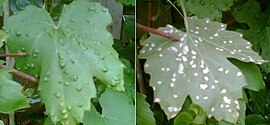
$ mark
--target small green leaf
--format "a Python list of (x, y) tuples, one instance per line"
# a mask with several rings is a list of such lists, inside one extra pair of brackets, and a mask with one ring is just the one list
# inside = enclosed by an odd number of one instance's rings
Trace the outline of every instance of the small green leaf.
[(245, 120), (245, 122), (249, 125), (256, 125), (260, 124), (267, 125), (267, 123), (266, 118), (265, 120), (262, 116), (254, 114), (250, 114), (252, 115), (248, 115)]
[(124, 70), (124, 82), (125, 92), (132, 100), (132, 102), (135, 98), (135, 82), (136, 84), (135, 79), (135, 70), (131, 65), (129, 61), (125, 59), (120, 59), (122, 62), (126, 67)]
[(193, 122), (193, 115), (191, 113), (187, 112), (180, 112), (179, 115), (178, 114), (174, 121), (174, 125), (191, 125)]
[(112, 20), (109, 14), (108, 9), (95, 2), (90, 3), (84, 0), (79, 1), (75, 1), (64, 7), (59, 20), (57, 24), (55, 24), (47, 11), (33, 6), (26, 7), (24, 11), (20, 11), (17, 15), (13, 15), (8, 19), (4, 29), (11, 34), (8, 45), (12, 53), (25, 52), (27, 56), (15, 58), (17, 69), (34, 76), (39, 77), (40, 81), (38, 90), (40, 91), (41, 100), (45, 104), (46, 112), (52, 119), (53, 123), (61, 122), (63, 124), (74, 124), (82, 122), (85, 110), (90, 110), (90, 99), (96, 96), (96, 89), (93, 80), (94, 76), (111, 88), (120, 91), (124, 91), (124, 78), (123, 74), (124, 66), (118, 58), (117, 52), (112, 48), (113, 38), (111, 34), (107, 31), (106, 27)]
[(155, 118), (153, 116), (154, 114), (153, 113), (150, 109), (150, 105), (145, 101), (146, 96), (140, 93), (136, 93), (136, 121), (138, 125), (155, 125)]
[(124, 94), (120, 92), (114, 91), (110, 89), (106, 89), (106, 90), (101, 96), (100, 100), (100, 104), (102, 108), (102, 114), (101, 114), (98, 112), (96, 110), (93, 105), (90, 112), (89, 111), (85, 112), (85, 116), (83, 122), (86, 125), (134, 125), (135, 123), (135, 109), (134, 105), (129, 103), (129, 97)]
[[(261, 35), (260, 33), (260, 38), (257, 38), (260, 40), (258, 40), (260, 44), (261, 48), (261, 56), (265, 59), (269, 61), (270, 61), (270, 27), (266, 27), (264, 31), (262, 31)], [(270, 62), (264, 64), (262, 64), (261, 67), (266, 73), (270, 73)]]
[(247, 84), (248, 85), (244, 87), (246, 88), (254, 91), (259, 91), (261, 89), (265, 88), (265, 83), (264, 85), (263, 77), (261, 73), (260, 69), (256, 64), (252, 63), (247, 63), (239, 61), (234, 59), (230, 59), (230, 63), (231, 62), (239, 68), (243, 74), (246, 80)]
[(242, 34), (235, 32), (226, 30), (226, 25), (218, 22), (213, 22), (208, 19), (199, 19), (196, 17), (191, 17), (187, 19), (187, 32), (183, 32), (170, 25), (159, 29), (160, 31), (181, 37), (181, 38), (178, 42), (174, 42), (170, 39), (155, 35), (152, 34), (146, 41), (144, 46), (140, 52), (139, 58), (147, 59), (145, 66), (145, 71), (151, 75), (150, 84), (153, 88), (154, 92), (154, 100), (159, 103), (169, 119), (175, 117), (180, 110), (187, 96), (190, 96), (193, 103), (200, 105), (207, 115), (215, 117), (219, 121), (223, 119), (229, 122), (235, 123), (239, 118), (239, 104), (238, 99), (242, 98), (242, 89), (246, 84), (244, 77), (239, 69), (229, 62), (228, 58), (234, 58), (246, 62), (251, 62), (261, 64), (265, 61), (260, 56), (251, 49), (251, 43), (242, 38)]
[[(202, 18), (209, 17), (211, 20), (220, 21), (222, 16), (222, 11), (226, 11), (230, 9), (230, 7), (234, 5), (234, 0), (217, 0), (219, 1), (211, 0), (183, 0), (185, 5), (185, 7), (190, 15), (195, 14), (193, 15), (200, 17), (198, 18)], [(180, 2), (180, 0), (176, 0), (178, 1), (179, 4)]]
[(7, 68), (6, 68), (2, 69), (0, 69), (0, 93), (0, 112), (3, 113), (13, 112), (19, 109), (25, 108), (29, 107), (28, 102), (27, 104), (26, 98), (22, 93), (22, 86), (18, 83), (11, 80), (11, 75), (8, 73), (15, 70)]
[(193, 123), (198, 124), (204, 124), (207, 118), (206, 114), (200, 106), (195, 104), (191, 104), (189, 110), (193, 111), (196, 115), (193, 121)]

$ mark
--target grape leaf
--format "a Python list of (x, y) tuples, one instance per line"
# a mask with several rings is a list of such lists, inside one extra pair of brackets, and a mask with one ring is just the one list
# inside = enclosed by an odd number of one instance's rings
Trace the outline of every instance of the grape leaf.
[(15, 82), (11, 80), (12, 76), (8, 73), (14, 70), (13, 69), (5, 68), (4, 69), (0, 69), (0, 106), (0, 112), (5, 113), (16, 111), (16, 110), (29, 107), (29, 106), (26, 100), (27, 100), (26, 98), (21, 91), (22, 91), (22, 86), (18, 83)]
[(248, 85), (244, 87), (250, 90), (256, 91), (260, 91), (258, 90), (265, 88), (265, 83), (264, 85), (263, 77), (261, 73), (260, 69), (256, 64), (252, 63), (248, 63), (242, 62), (238, 60), (232, 59), (230, 59), (231, 64), (232, 63), (240, 69), (244, 76), (246, 80), (247, 84)]
[(153, 34), (147, 39), (145, 44), (140, 53), (139, 58), (147, 59), (145, 66), (145, 71), (151, 75), (150, 84), (153, 88), (155, 101), (160, 103), (161, 107), (165, 112), (168, 118), (174, 118), (181, 109), (186, 97), (189, 95), (194, 103), (201, 106), (208, 116), (213, 116), (218, 120), (223, 119), (230, 122), (237, 122), (239, 115), (239, 104), (238, 99), (242, 97), (242, 87), (246, 85), (244, 77), (239, 69), (229, 62), (227, 58), (234, 58), (246, 62), (253, 62), (259, 64), (264, 62), (258, 54), (252, 51), (250, 42), (247, 41), (242, 38), (242, 34), (235, 32), (226, 30), (226, 25), (218, 22), (213, 22), (208, 19), (199, 19), (196, 17), (191, 17), (187, 19), (189, 29), (188, 29), (186, 33), (179, 30), (170, 25), (169, 26), (158, 29), (164, 32), (182, 37), (178, 42), (172, 42), (170, 39), (161, 37)]
[[(212, 20), (220, 21), (222, 16), (222, 11), (226, 11), (230, 9), (230, 7), (234, 5), (234, 0), (221, 0), (217, 1), (209, 0), (183, 0), (186, 9), (189, 14), (194, 14), (200, 18), (203, 18), (208, 17)], [(178, 5), (180, 6), (180, 0), (176, 0), (178, 1)]]
[(101, 114), (94, 109), (94, 106), (92, 106), (93, 109), (89, 112), (88, 110), (85, 114), (85, 117), (83, 123), (86, 125), (134, 125), (135, 123), (135, 109), (134, 105), (129, 103), (129, 97), (123, 93), (115, 91), (109, 90), (111, 89), (106, 89), (106, 90), (101, 96), (100, 100), (100, 104), (102, 108), (102, 114)]
[[(261, 56), (266, 59), (269, 60), (270, 60), (270, 54), (269, 56), (270, 52), (270, 27), (266, 27), (264, 31), (261, 31), (263, 32), (259, 35), (257, 40), (259, 41), (261, 48)], [(270, 62), (264, 64), (262, 64), (261, 67), (266, 73), (270, 73)]]
[(237, 31), (242, 33), (244, 36), (244, 38), (252, 42), (252, 44), (255, 44), (257, 39), (256, 36), (258, 35), (264, 30), (268, 20), (269, 20), (269, 14), (270, 10), (269, 8), (266, 12), (262, 12), (261, 10), (260, 3), (259, 3), (255, 0), (248, 0), (247, 3), (246, 3), (234, 10), (232, 14), (235, 18), (236, 21), (241, 23), (245, 23), (249, 26), (249, 30), (239, 29)]
[(155, 120), (153, 112), (150, 110), (150, 106), (145, 100), (146, 96), (140, 93), (136, 93), (136, 120), (138, 125), (155, 125)]
[(57, 123), (59, 120), (63, 124), (75, 124), (79, 122), (82, 122), (85, 110), (90, 110), (90, 99), (96, 96), (96, 91), (92, 77), (96, 77), (109, 87), (120, 91), (124, 90), (123, 83), (123, 70), (124, 66), (118, 58), (117, 52), (112, 48), (113, 38), (111, 34), (106, 30), (106, 26), (112, 21), (107, 9), (103, 7), (98, 3), (90, 3), (86, 1), (74, 1), (74, 2), (64, 7), (60, 18), (58, 24), (54, 24), (54, 23), (49, 15), (45, 10), (32, 6), (27, 7), (24, 11), (20, 11), (18, 14), (13, 16), (8, 19), (4, 29), (12, 34), (7, 45), (10, 47), (11, 52), (25, 52), (28, 56), (15, 58), (17, 63), (17, 69), (40, 78), (39, 89), (42, 101), (45, 102), (46, 112), (52, 119), (53, 123)]

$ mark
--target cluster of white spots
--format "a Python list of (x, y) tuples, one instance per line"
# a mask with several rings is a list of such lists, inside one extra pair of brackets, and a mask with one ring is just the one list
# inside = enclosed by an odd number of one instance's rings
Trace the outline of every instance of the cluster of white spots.
[(223, 96), (223, 101), (228, 104), (232, 103), (231, 102), (231, 98), (230, 100), (227, 96)]
[(205, 74), (207, 74), (209, 71), (208, 67), (205, 67), (207, 68), (203, 69), (202, 73)]
[(222, 89), (220, 93), (223, 94), (227, 93), (227, 90), (226, 89)]
[(154, 102), (160, 102), (160, 98), (156, 98), (155, 97)]
[(179, 66), (178, 71), (179, 74), (183, 74), (184, 72), (184, 65), (181, 63), (180, 62), (178, 68)]
[(180, 41), (183, 42), (185, 40), (186, 34), (184, 36), (180, 38)]
[(249, 60), (252, 62), (254, 62), (254, 59), (250, 56), (248, 56)]
[(222, 104), (221, 103), (220, 108), (224, 108), (224, 104)]
[(207, 81), (209, 81), (209, 77), (208, 76), (204, 76), (204, 80)]
[(166, 26), (170, 28), (173, 28), (173, 26), (168, 24)]
[(147, 51), (143, 50), (142, 49), (141, 53), (145, 53)]
[(186, 45), (184, 45), (183, 48), (183, 54), (187, 54), (189, 51), (189, 47)]
[(196, 51), (192, 50), (191, 49), (191, 54), (196, 55), (198, 53)]
[(170, 30), (165, 30), (164, 33), (173, 33), (175, 31), (171, 28), (168, 29)]
[(155, 47), (155, 44), (153, 43), (151, 43), (151, 47)]
[(213, 108), (212, 106), (211, 111), (214, 112), (215, 110), (214, 106)]
[(173, 46), (169, 49), (175, 52), (178, 52), (177, 48)]
[(177, 94), (173, 94), (173, 98), (178, 98), (178, 95)]
[(200, 84), (200, 89), (205, 90), (208, 88), (208, 84)]
[(229, 73), (229, 70), (227, 68), (224, 73), (227, 74)]
[(240, 110), (240, 106), (238, 101), (236, 100), (233, 102), (236, 104), (236, 108), (239, 110)]
[(168, 68), (162, 67), (161, 66), (161, 71), (170, 71), (170, 68), (166, 67)]
[(241, 72), (237, 72), (236, 76), (237, 75), (238, 76), (242, 76), (242, 73)]
[(174, 107), (168, 107), (168, 111), (171, 112), (176, 112), (180, 111), (180, 108)]
[(221, 51), (221, 52), (224, 51), (224, 50), (225, 49), (216, 47), (216, 50)]
[(208, 96), (204, 96), (203, 99), (206, 100), (208, 99)]
[(176, 78), (174, 77), (170, 79), (172, 80), (170, 81), (175, 82), (176, 80)]

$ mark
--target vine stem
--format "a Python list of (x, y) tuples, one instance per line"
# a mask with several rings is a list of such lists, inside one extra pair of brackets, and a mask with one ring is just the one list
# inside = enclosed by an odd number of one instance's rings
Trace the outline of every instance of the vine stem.
[(161, 36), (171, 39), (174, 41), (179, 41), (180, 39), (180, 37), (175, 35), (165, 33), (160, 31), (153, 28), (148, 27), (140, 24), (138, 23), (136, 23), (136, 28), (147, 32), (155, 34)]
[(181, 7), (184, 17), (184, 21), (186, 29), (186, 33), (189, 33), (189, 29), (188, 25), (187, 16), (186, 10), (184, 5), (183, 0), (180, 0)]
[[(142, 74), (140, 62), (138, 58), (137, 58), (136, 59), (136, 76), (138, 83), (139, 91), (144, 94), (146, 93), (145, 90), (145, 88)], [(136, 52), (136, 57), (139, 57), (138, 56), (137, 51), (137, 47), (136, 50), (135, 54)]]
[(27, 54), (23, 53), (10, 53), (6, 54), (0, 54), (0, 57), (8, 57), (21, 56), (25, 56)]
[(52, 0), (50, 10), (50, 14), (52, 14), (53, 10), (54, 0)]
[[(34, 77), (24, 73), (16, 70), (17, 71), (9, 72), (14, 75), (25, 79), (31, 81), (35, 83), (38, 83), (40, 81)], [(7, 68), (7, 66), (0, 64), (0, 68)]]

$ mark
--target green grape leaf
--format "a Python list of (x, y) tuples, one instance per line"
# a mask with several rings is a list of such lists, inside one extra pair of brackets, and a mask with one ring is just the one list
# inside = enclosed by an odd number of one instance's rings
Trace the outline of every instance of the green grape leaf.
[(186, 33), (179, 30), (170, 25), (169, 26), (158, 29), (164, 32), (182, 37), (178, 42), (172, 42), (170, 39), (152, 34), (146, 41), (144, 46), (140, 52), (139, 58), (147, 59), (145, 66), (145, 71), (151, 75), (150, 84), (153, 88), (154, 92), (154, 101), (160, 103), (161, 107), (165, 112), (168, 118), (174, 118), (181, 109), (186, 97), (189, 95), (192, 100), (192, 102), (201, 106), (208, 116), (213, 116), (218, 120), (224, 119), (224, 120), (235, 123), (239, 117), (239, 104), (238, 99), (242, 97), (242, 87), (246, 85), (246, 83), (241, 71), (235, 66), (229, 62), (228, 58), (234, 58), (246, 62), (253, 62), (261, 65), (264, 62), (259, 55), (252, 50), (250, 42), (249, 42), (242, 38), (242, 34), (235, 32), (226, 30), (226, 25), (218, 22), (213, 22), (208, 19), (199, 19), (196, 17), (188, 17), (187, 22), (189, 28)]
[(150, 110), (150, 106), (145, 100), (146, 96), (140, 93), (136, 93), (136, 121), (138, 125), (155, 125), (155, 120), (153, 112)]
[(116, 0), (116, 1), (121, 3), (122, 4), (126, 5), (130, 5), (134, 6), (135, 4), (135, 0)]
[(245, 23), (249, 26), (249, 30), (239, 29), (237, 31), (242, 33), (243, 34), (245, 39), (246, 39), (253, 43), (251, 44), (256, 44), (257, 37), (256, 36), (262, 32), (267, 24), (268, 18), (269, 20), (269, 14), (270, 10), (269, 8), (266, 12), (262, 12), (261, 10), (260, 3), (259, 3), (255, 0), (248, 0), (247, 3), (246, 3), (234, 10), (232, 14), (235, 18), (236, 21), (241, 23)]
[(244, 76), (246, 80), (247, 84), (248, 85), (244, 87), (246, 88), (254, 91), (259, 91), (261, 89), (265, 88), (265, 83), (264, 85), (263, 77), (261, 73), (260, 69), (256, 64), (252, 63), (248, 63), (242, 62), (238, 60), (232, 59), (230, 59), (231, 64), (232, 63), (240, 69)]
[(93, 105), (92, 108), (90, 112), (89, 111), (85, 112), (85, 117), (83, 123), (86, 125), (134, 125), (135, 123), (135, 108), (133, 104), (131, 103), (129, 103), (129, 97), (123, 93), (111, 90), (112, 89), (106, 89), (106, 90), (101, 96), (100, 100), (100, 104), (102, 108), (102, 114), (96, 111), (96, 110)]
[[(234, 0), (221, 0), (217, 1), (209, 0), (183, 0), (184, 2), (185, 7), (187, 11), (190, 15), (193, 14), (199, 17), (199, 18), (203, 18), (208, 17), (212, 20), (220, 21), (222, 16), (222, 11), (226, 11), (230, 9), (230, 7), (234, 5)], [(178, 1), (178, 5), (180, 6), (180, 0), (176, 0)]]
[[(270, 59), (270, 27), (266, 27), (264, 31), (258, 36), (260, 38), (256, 39), (259, 41), (261, 48), (261, 56), (265, 59), (269, 61)], [(270, 73), (270, 62), (264, 64), (262, 64), (261, 67), (266, 73)]]
[(4, 69), (0, 69), (0, 90), (0, 112), (2, 113), (6, 113), (16, 111), (16, 110), (29, 107), (28, 103), (26, 98), (21, 91), (22, 91), (22, 86), (18, 83), (11, 80), (12, 76), (8, 73), (14, 70), (13, 69), (5, 68)]
[(125, 85), (124, 83), (125, 91), (126, 95), (130, 97), (132, 102), (135, 98), (135, 82), (136, 84), (135, 79), (135, 70), (131, 65), (129, 61), (129, 60), (123, 58), (119, 60), (123, 61), (121, 62), (127, 67), (124, 70), (124, 79)]
[(84, 111), (90, 110), (90, 99), (96, 96), (96, 90), (92, 78), (95, 77), (104, 83), (109, 87), (120, 91), (124, 91), (123, 80), (123, 72), (124, 66), (118, 58), (117, 52), (112, 48), (113, 38), (111, 34), (106, 30), (106, 26), (112, 21), (107, 8), (102, 7), (99, 3), (83, 1), (74, 1), (74, 2), (64, 7), (58, 23), (55, 25), (50, 16), (46, 11), (34, 6), (26, 7), (24, 11), (20, 11), (18, 14), (13, 16), (8, 19), (4, 29), (10, 32), (11, 36), (8, 43), (11, 52), (24, 52), (28, 55), (24, 57), (16, 57), (16, 65), (17, 69), (40, 78), (39, 87), (41, 98), (45, 105), (47, 114), (52, 118), (53, 123), (56, 123), (60, 120), (62, 124), (75, 124), (83, 121)]

